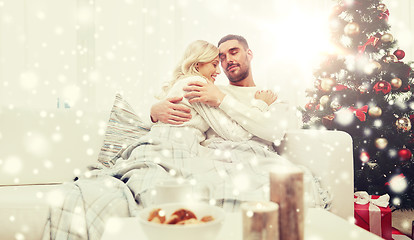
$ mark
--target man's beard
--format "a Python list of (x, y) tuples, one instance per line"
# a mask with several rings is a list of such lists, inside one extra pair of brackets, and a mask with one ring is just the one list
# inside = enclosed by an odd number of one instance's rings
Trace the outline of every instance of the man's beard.
[(250, 68), (245, 68), (247, 69), (239, 69), (242, 71), (236, 75), (233, 75), (232, 77), (231, 73), (226, 71), (225, 73), (230, 82), (235, 83), (239, 82), (243, 80), (248, 77)]

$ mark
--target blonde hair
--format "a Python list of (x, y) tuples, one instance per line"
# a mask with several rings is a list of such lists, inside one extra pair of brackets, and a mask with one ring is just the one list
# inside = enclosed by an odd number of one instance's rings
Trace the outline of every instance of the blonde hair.
[(161, 93), (156, 97), (160, 99), (166, 96), (168, 92), (176, 82), (180, 79), (184, 77), (191, 76), (195, 75), (202, 76), (198, 71), (197, 66), (198, 63), (207, 63), (212, 61), (218, 56), (219, 52), (218, 48), (212, 44), (206, 41), (202, 40), (196, 40), (189, 45), (186, 49), (182, 58), (178, 65), (175, 69), (173, 73), (173, 79), (165, 83), (161, 90)]

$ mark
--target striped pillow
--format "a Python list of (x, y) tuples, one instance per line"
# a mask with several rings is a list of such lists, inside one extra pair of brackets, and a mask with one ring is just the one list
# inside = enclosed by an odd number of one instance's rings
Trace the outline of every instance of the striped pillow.
[(103, 145), (100, 152), (98, 156), (98, 161), (106, 167), (112, 166), (116, 161), (118, 157), (118, 153), (132, 143), (147, 133), (149, 129), (144, 127), (143, 121), (136, 115), (133, 109), (122, 97), (118, 92), (117, 94), (111, 112), (109, 120), (105, 134)]

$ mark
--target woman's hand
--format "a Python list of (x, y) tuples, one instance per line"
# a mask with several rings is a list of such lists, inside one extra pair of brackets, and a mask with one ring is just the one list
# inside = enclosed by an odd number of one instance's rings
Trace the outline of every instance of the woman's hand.
[(263, 101), (269, 105), (269, 106), (274, 102), (276, 101), (277, 97), (277, 95), (270, 90), (258, 90), (255, 94), (255, 98)]

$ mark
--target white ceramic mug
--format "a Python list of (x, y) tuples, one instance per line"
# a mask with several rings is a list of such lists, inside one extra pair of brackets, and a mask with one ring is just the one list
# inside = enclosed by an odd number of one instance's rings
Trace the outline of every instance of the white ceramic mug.
[(206, 185), (199, 185), (187, 180), (174, 179), (170, 180), (161, 181), (157, 182), (154, 187), (151, 191), (151, 203), (154, 204), (170, 203), (177, 202), (182, 202), (197, 201), (202, 200), (206, 198), (210, 199), (210, 187)]

